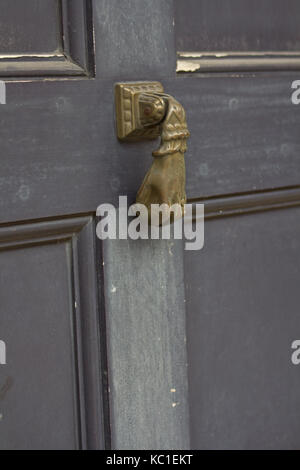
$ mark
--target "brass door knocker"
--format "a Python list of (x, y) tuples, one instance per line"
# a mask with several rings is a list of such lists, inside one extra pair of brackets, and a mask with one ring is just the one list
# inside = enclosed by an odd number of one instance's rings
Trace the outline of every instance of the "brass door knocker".
[(151, 204), (166, 204), (170, 207), (178, 203), (181, 207), (181, 214), (184, 215), (184, 206), (186, 202), (185, 183), (185, 167), (184, 154), (187, 148), (186, 141), (190, 134), (187, 128), (185, 111), (182, 105), (170, 95), (164, 93), (162, 85), (158, 82), (139, 82), (137, 83), (118, 83), (115, 88), (118, 138), (124, 141), (138, 141), (146, 139), (154, 139), (161, 136), (160, 148), (152, 153), (154, 160), (151, 167), (147, 173), (137, 194), (136, 202), (143, 204), (147, 207), (150, 219)]

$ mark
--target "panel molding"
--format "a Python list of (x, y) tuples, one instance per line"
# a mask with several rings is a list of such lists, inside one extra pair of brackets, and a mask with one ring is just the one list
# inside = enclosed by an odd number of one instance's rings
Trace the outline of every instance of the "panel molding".
[(96, 254), (94, 220), (92, 216), (82, 216), (62, 219), (4, 225), (0, 226), (0, 251), (13, 250), (45, 244), (66, 242), (68, 256), (70, 281), (70, 314), (74, 379), (74, 393), (76, 429), (75, 428), (77, 449), (103, 449), (105, 445), (105, 429), (103, 403), (102, 368), (100, 350), (100, 323), (96, 261)]
[(58, 4), (59, 8), (59, 22), (62, 48), (53, 54), (48, 54), (0, 55), (0, 77), (5, 77), (12, 78), (21, 76), (26, 77), (57, 76), (75, 76), (90, 77), (94, 76), (94, 51), (92, 25), (93, 20), (92, 15), (92, 5), (91, 0), (73, 0), (70, 2), (67, 0), (59, 0)]
[(245, 72), (268, 71), (294, 71), (300, 69), (300, 53), (282, 52), (249, 52), (245, 53), (241, 52), (177, 52), (177, 73), (221, 72)]
[(296, 186), (294, 187), (261, 191), (260, 192), (231, 195), (194, 199), (187, 201), (190, 203), (203, 203), (205, 207), (205, 218), (208, 219), (245, 214), (249, 213), (288, 208), (298, 206), (300, 205), (300, 186)]

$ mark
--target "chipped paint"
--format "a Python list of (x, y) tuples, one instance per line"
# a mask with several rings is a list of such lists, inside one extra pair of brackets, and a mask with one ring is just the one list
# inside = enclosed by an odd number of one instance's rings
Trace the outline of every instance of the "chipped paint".
[(213, 51), (209, 52), (191, 51), (179, 51), (177, 53), (178, 57), (187, 58), (201, 58), (206, 57), (204, 58), (223, 57), (242, 57), (246, 58), (250, 56), (257, 57), (266, 57), (270, 56), (277, 57), (300, 57), (300, 52), (277, 51), (247, 51), (246, 53), (243, 51)]
[(114, 293), (118, 290), (117, 289), (116, 286), (112, 285), (111, 291), (109, 292)]
[(178, 57), (185, 57), (194, 58), (198, 58), (203, 56), (203, 54), (198, 52), (178, 52)]
[(82, 76), (78, 75), (79, 76), (59, 77), (48, 77), (44, 76), (38, 77), (31, 78), (33, 77), (19, 79), (8, 77), (4, 77), (5, 84), (6, 83), (14, 83), (12, 84), (21, 83), (28, 83), (47, 82), (68, 81), (68, 82), (76, 80), (76, 81), (83, 80), (92, 80), (95, 78), (90, 78), (86, 76)]
[(284, 51), (263, 51), (265, 52), (250, 51), (246, 53), (241, 51), (211, 52), (199, 52), (181, 51), (177, 53), (178, 58), (176, 72), (196, 72), (218, 71), (249, 70), (250, 68), (259, 70), (274, 69), (280, 69), (286, 66), (291, 67), (300, 68), (300, 53), (292, 53)]
[(212, 52), (208, 53), (192, 52), (178, 52), (178, 57), (187, 58), (201, 58), (206, 57), (204, 58), (211, 57), (226, 57), (231, 55), (231, 53), (222, 53)]
[(196, 61), (179, 60), (178, 59), (177, 64), (176, 72), (194, 72), (200, 69), (200, 63)]
[(42, 58), (49, 59), (47, 58), (57, 59), (61, 59), (65, 57), (63, 54), (48, 54), (42, 53), (44, 54), (0, 54), (0, 60), (20, 59), (29, 58), (35, 59), (35, 58), (39, 59)]

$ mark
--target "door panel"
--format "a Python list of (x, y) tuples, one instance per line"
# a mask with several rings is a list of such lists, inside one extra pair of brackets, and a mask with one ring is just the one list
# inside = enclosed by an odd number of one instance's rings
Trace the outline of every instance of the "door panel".
[(103, 441), (100, 378), (101, 365), (99, 355), (99, 324), (97, 291), (95, 280), (94, 224), (90, 216), (45, 222), (4, 226), (0, 229), (1, 303), (0, 332), (7, 345), (7, 364), (0, 369), (0, 409), (1, 413), (0, 444), (1, 449), (74, 449), (90, 447), (100, 447)]
[[(72, 346), (73, 326), (71, 298), (70, 273), (67, 269), (71, 265), (69, 243), (47, 245), (23, 248), (1, 252), (0, 258), (1, 266), (1, 309), (6, 314), (1, 317), (1, 333), (9, 346), (8, 354), (9, 362), (1, 379), (1, 385), (5, 388), (10, 385), (2, 399), (1, 407), (5, 406), (2, 416), (0, 441), (2, 450), (13, 446), (17, 448), (43, 447), (58, 448), (76, 448), (78, 425), (76, 414), (77, 401), (76, 394), (76, 384)], [(22, 298), (18, 293), (23, 292)]]
[(187, 0), (175, 0), (176, 42), (177, 51), (231, 52), (236, 51), (244, 52), (253, 51), (262, 52), (269, 51), (300, 51), (300, 44), (299, 21), (300, 17), (298, 0), (289, 0), (288, 3), (281, 0)]
[(38, 0), (28, 0), (25, 2), (22, 0), (2, 0), (1, 5), (0, 40), (0, 47), (1, 55), (13, 55), (17, 54), (22, 55), (28, 54), (32, 55), (39, 54), (53, 54), (62, 48), (62, 40), (60, 28), (59, 15), (60, 1), (56, 0), (44, 0), (41, 2)]
[(300, 323), (298, 308), (300, 301), (299, 287), (300, 265), (300, 208), (295, 208), (231, 217), (208, 218), (206, 224), (206, 243), (202, 252), (185, 253), (186, 281), (191, 430), (192, 449), (299, 449), (300, 424), (297, 413), (300, 405), (300, 374), (291, 361), (291, 343), (299, 337)]
[(290, 0), (287, 5), (283, 0), (229, 0), (225, 2), (220, 0), (188, 0), (184, 2), (175, 0), (176, 45), (178, 58), (177, 67), (177, 72), (198, 71), (222, 71), (226, 73), (230, 71), (287, 70), (300, 70), (300, 39), (298, 26), (300, 17), (298, 0)]
[(13, 79), (17, 76), (28, 76), (32, 77), (45, 76), (77, 75), (88, 76), (94, 73), (92, 14), (92, 5), (90, 0), (45, 0), (41, 1), (35, 0), (1, 0), (0, 37), (0, 77), (9, 77)]

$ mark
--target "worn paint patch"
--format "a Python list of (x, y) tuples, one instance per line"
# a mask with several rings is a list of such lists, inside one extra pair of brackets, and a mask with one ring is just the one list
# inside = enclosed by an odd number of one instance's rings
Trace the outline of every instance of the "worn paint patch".
[(45, 58), (60, 59), (64, 58), (64, 55), (62, 54), (48, 54), (45, 53), (41, 54), (0, 54), (0, 58), (1, 60), (10, 59), (22, 59), (27, 58), (36, 59)]
[(176, 72), (194, 72), (200, 69), (200, 63), (196, 61), (180, 60), (179, 61), (178, 59), (177, 64)]
[(194, 52), (178, 52), (178, 57), (191, 58), (213, 57), (226, 57), (231, 55), (231, 53), (226, 52), (212, 52), (208, 53)]

